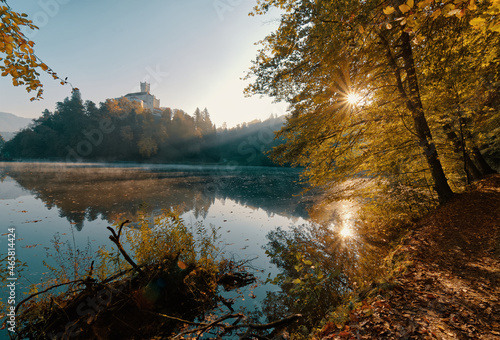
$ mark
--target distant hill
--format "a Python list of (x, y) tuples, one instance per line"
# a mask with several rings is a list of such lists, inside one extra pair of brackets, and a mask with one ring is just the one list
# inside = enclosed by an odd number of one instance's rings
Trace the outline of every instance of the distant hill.
[(15, 134), (15, 133), (29, 125), (32, 119), (21, 117), (15, 115), (10, 113), (0, 112), (0, 135), (6, 140), (11, 139)]

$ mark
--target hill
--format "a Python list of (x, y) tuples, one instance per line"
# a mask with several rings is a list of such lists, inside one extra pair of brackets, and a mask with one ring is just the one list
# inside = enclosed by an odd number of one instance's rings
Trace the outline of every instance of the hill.
[(0, 134), (7, 140), (11, 139), (17, 131), (26, 127), (30, 124), (31, 120), (32, 119), (17, 116), (10, 113), (0, 112)]
[[(242, 124), (230, 129), (225, 128), (217, 129), (211, 120), (207, 109), (202, 110), (198, 109), (191, 115), (182, 110), (165, 108), (154, 113), (127, 99), (114, 100), (110, 99), (98, 106), (90, 101), (83, 102), (79, 92), (75, 91), (71, 97), (58, 104), (55, 112), (46, 111), (29, 126), (6, 143), (2, 149), (2, 157), (6, 159), (40, 159), (63, 160), (72, 162), (89, 161), (126, 161), (160, 163), (202, 163), (236, 165), (270, 166), (274, 165), (265, 153), (280, 142), (274, 139), (274, 131), (280, 129), (285, 118), (272, 116), (264, 121), (254, 121)], [(15, 116), (4, 114), (10, 123)]]
[(361, 299), (349, 314), (349, 321), (344, 325), (339, 325), (332, 321), (326, 323), (319, 335), (324, 339), (500, 339), (500, 175), (494, 175), (479, 182), (469, 191), (459, 195), (451, 202), (441, 207), (421, 220), (414, 231), (405, 238), (396, 249), (394, 257), (411, 264), (406, 269), (402, 269), (390, 283), (391, 288), (382, 289), (382, 285), (375, 285), (370, 298)]

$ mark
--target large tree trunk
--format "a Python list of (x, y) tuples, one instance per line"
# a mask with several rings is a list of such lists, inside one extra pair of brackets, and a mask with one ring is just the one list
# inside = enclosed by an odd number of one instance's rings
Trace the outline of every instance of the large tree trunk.
[(431, 172), (434, 183), (434, 188), (438, 196), (440, 204), (448, 202), (453, 196), (453, 192), (448, 183), (438, 156), (434, 143), (432, 143), (432, 136), (424, 114), (423, 106), (421, 101), (419, 88), (415, 68), (411, 43), (408, 33), (402, 31), (401, 36), (400, 44), (401, 50), (400, 55), (403, 59), (407, 85), (409, 93), (406, 92), (401, 74), (401, 70), (397, 63), (395, 56), (393, 55), (391, 46), (388, 40), (383, 33), (379, 33), (379, 37), (386, 48), (386, 54), (390, 65), (395, 75), (398, 90), (402, 98), (406, 103), (407, 107), (411, 113), (414, 123), (415, 132), (418, 138), (419, 144), (422, 148)]
[(438, 156), (437, 150), (432, 140), (432, 135), (425, 117), (420, 95), (418, 80), (415, 69), (412, 48), (410, 38), (408, 33), (402, 31), (401, 38), (401, 55), (403, 59), (404, 67), (406, 75), (409, 92), (407, 96), (407, 105), (412, 115), (414, 122), (414, 127), (428, 164), (431, 170), (431, 172), (440, 203), (444, 203), (450, 200), (453, 196), (453, 192), (449, 185)]

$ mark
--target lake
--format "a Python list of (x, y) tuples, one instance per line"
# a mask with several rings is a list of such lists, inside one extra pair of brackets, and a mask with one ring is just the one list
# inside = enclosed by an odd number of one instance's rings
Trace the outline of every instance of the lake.
[[(262, 247), (266, 242), (266, 234), (278, 226), (286, 227), (308, 223), (308, 208), (312, 205), (313, 195), (301, 196), (302, 187), (298, 182), (299, 171), (295, 169), (260, 167), (241, 167), (141, 164), (78, 164), (56, 163), (10, 163), (0, 163), (0, 182), (1, 254), (7, 254), (9, 229), (15, 229), (15, 247), (17, 259), (29, 265), (22, 273), (17, 291), (17, 303), (25, 297), (23, 283), (39, 283), (47, 269), (42, 265), (44, 260), (50, 262), (46, 252), (53, 247), (54, 234), (58, 233), (61, 242), (69, 241), (82, 249), (89, 243), (94, 251), (101, 245), (112, 246), (106, 226), (126, 220), (137, 221), (141, 212), (153, 215), (158, 214), (163, 209), (177, 208), (187, 225), (193, 225), (198, 221), (219, 227), (225, 257), (241, 260), (252, 259), (251, 266), (262, 271), (261, 278), (276, 274), (276, 267), (270, 263)], [(257, 306), (268, 290), (278, 288), (268, 285), (263, 285), (252, 291), (244, 291), (238, 306), (243, 307)], [(2, 298), (6, 297), (7, 292), (3, 286)], [(249, 298), (253, 293), (257, 298)]]

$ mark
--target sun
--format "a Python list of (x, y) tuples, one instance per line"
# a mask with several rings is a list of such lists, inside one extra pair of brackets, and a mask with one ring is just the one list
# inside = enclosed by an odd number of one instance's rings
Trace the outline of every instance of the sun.
[(350, 227), (349, 225), (344, 225), (346, 226), (343, 226), (339, 233), (340, 233), (341, 236), (345, 238), (348, 238), (353, 236), (353, 231)]
[(348, 92), (346, 99), (349, 104), (353, 105), (357, 105), (361, 99), (361, 97), (358, 93), (354, 92), (350, 92), (349, 94)]

